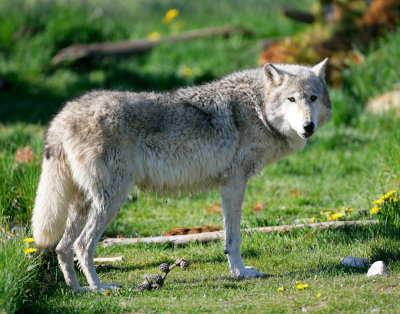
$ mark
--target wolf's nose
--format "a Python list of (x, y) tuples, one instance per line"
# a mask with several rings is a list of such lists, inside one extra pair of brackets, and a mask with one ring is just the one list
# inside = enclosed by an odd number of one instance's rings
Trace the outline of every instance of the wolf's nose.
[(312, 121), (310, 122), (305, 122), (303, 125), (304, 130), (307, 132), (312, 132), (314, 131), (314, 127), (315, 127), (314, 123)]

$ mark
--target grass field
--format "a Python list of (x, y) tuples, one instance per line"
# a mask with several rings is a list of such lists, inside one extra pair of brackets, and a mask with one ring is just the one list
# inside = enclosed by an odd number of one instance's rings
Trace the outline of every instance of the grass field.
[[(305, 150), (266, 168), (262, 174), (250, 180), (243, 207), (242, 227), (290, 224), (301, 218), (328, 219), (319, 212), (340, 212), (343, 206), (354, 209), (346, 214), (346, 218), (359, 219), (359, 210), (366, 210), (367, 215), (361, 219), (378, 218), (382, 221), (378, 226), (321, 231), (308, 229), (281, 234), (243, 234), (242, 253), (245, 264), (254, 266), (269, 276), (262, 279), (237, 281), (230, 277), (222, 243), (192, 244), (181, 248), (168, 245), (148, 245), (97, 247), (96, 256), (125, 256), (125, 261), (116, 264), (121, 270), (99, 269), (102, 281), (123, 283), (124, 288), (108, 296), (98, 293), (73, 294), (66, 286), (60, 271), (54, 262), (50, 283), (36, 253), (25, 255), (23, 238), (29, 236), (29, 222), (39, 175), (43, 137), (48, 120), (66, 100), (90, 89), (99, 88), (160, 90), (204, 82), (238, 69), (254, 66), (265, 38), (290, 35), (305, 29), (303, 25), (292, 22), (277, 13), (282, 6), (274, 1), (212, 1), (186, 2), (174, 0), (162, 1), (118, 1), (113, 5), (101, 0), (80, 2), (7, 0), (0, 3), (0, 76), (12, 86), (0, 92), (0, 223), (7, 231), (16, 226), (23, 226), (19, 234), (9, 241), (0, 230), (0, 312), (30, 311), (35, 312), (257, 312), (282, 312), (304, 310), (319, 312), (337, 311), (364, 312), (378, 309), (383, 312), (400, 312), (397, 300), (400, 295), (399, 204), (394, 202), (375, 215), (368, 215), (373, 201), (388, 191), (400, 188), (400, 120), (393, 115), (369, 116), (364, 109), (368, 98), (392, 89), (399, 83), (400, 59), (392, 57), (400, 55), (400, 32), (389, 34), (363, 52), (367, 58), (362, 65), (345, 70), (343, 87), (330, 90), (333, 107), (333, 119), (313, 136)], [(133, 190), (133, 197), (125, 203), (121, 211), (105, 232), (106, 236), (154, 236), (175, 228), (208, 225), (223, 227), (221, 213), (210, 213), (209, 208), (220, 202), (218, 191), (192, 196), (167, 197)], [(58, 50), (72, 43), (144, 38), (154, 31), (166, 35), (203, 27), (236, 23), (253, 30), (253, 36), (234, 35), (228, 38), (218, 37), (160, 46), (148, 54), (122, 59), (103, 59), (90, 62), (52, 67), (49, 62)], [(161, 262), (172, 262), (183, 255), (192, 263), (188, 270), (171, 272), (162, 290), (139, 292), (135, 288), (143, 279), (143, 275), (157, 273)], [(366, 278), (366, 271), (347, 269), (339, 264), (340, 258), (348, 255), (367, 258), (371, 261), (383, 260), (388, 265), (390, 277)], [(13, 162), (17, 149), (29, 145), (35, 157), (32, 163), (20, 164)], [(178, 17), (168, 25), (161, 22), (165, 12), (172, 7), (180, 10)], [(306, 8), (312, 1), (288, 1), (285, 5)], [(252, 209), (260, 201), (266, 208), (259, 213)], [(310, 286), (303, 290), (296, 289), (296, 280)]]

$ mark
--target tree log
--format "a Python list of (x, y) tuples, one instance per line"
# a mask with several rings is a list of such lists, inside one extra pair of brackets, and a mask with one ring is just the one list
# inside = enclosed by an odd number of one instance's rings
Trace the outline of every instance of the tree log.
[(119, 56), (130, 55), (144, 52), (149, 50), (160, 44), (187, 40), (219, 35), (223, 35), (227, 36), (236, 33), (241, 33), (249, 35), (253, 33), (251, 30), (238, 26), (231, 26), (214, 27), (188, 31), (178, 35), (166, 36), (156, 40), (143, 39), (132, 41), (126, 41), (111, 43), (98, 43), (73, 45), (60, 50), (52, 60), (52, 65), (58, 65), (65, 61), (74, 61), (85, 58), (89, 58), (115, 56)]
[[(170, 242), (176, 245), (182, 245), (191, 242), (206, 242), (217, 241), (224, 238), (224, 231), (218, 231), (216, 232), (209, 232), (197, 234), (180, 235), (172, 236), (159, 236), (143, 238), (107, 238), (102, 242), (104, 247), (116, 245), (143, 243), (165, 243)], [(248, 228), (241, 230), (247, 233), (256, 232), (265, 232), (269, 233), (273, 232), (277, 232), (281, 233), (295, 229), (303, 229), (307, 227), (314, 229), (340, 228), (346, 226), (360, 226), (380, 223), (378, 220), (369, 220), (367, 221), (345, 221), (325, 222), (305, 224), (286, 225), (280, 226), (273, 226), (252, 228)]]

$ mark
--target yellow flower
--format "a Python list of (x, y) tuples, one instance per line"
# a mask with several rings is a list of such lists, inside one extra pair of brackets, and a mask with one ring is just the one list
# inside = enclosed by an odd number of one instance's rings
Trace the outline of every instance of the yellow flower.
[(398, 198), (393, 198), (392, 201), (394, 202), (398, 202)]
[(326, 211), (326, 212), (321, 211), (320, 214), (321, 215), (329, 215), (333, 212), (330, 211)]
[(285, 287), (281, 286), (277, 289), (277, 292), (280, 292), (284, 290), (284, 288)]
[(380, 199), (373, 201), (372, 204), (377, 205), (378, 205), (384, 202), (384, 200), (380, 198)]
[(192, 74), (192, 70), (189, 68), (187, 67), (182, 70), (182, 74), (187, 77), (191, 76)]
[(310, 286), (308, 284), (304, 284), (298, 283), (300, 284), (296, 284), (296, 289), (301, 290), (308, 288)]
[(321, 297), (321, 293), (319, 293), (315, 295), (317, 296), (315, 297), (320, 298)]
[(328, 216), (328, 219), (329, 221), (338, 219), (343, 217), (345, 216), (341, 213), (335, 213), (335, 214)]
[(34, 239), (32, 238), (25, 238), (24, 241), (25, 243), (29, 243), (34, 242)]
[(296, 281), (295, 283), (296, 285), (301, 283), (299, 282), (301, 281)]
[(168, 10), (162, 20), (163, 23), (166, 24), (170, 23), (173, 20), (179, 15), (180, 11), (177, 9), (172, 9)]
[(398, 192), (396, 190), (392, 190), (388, 192), (385, 194), (385, 197), (390, 197)]
[(108, 289), (104, 291), (104, 293), (106, 296), (110, 296), (111, 295), (111, 291)]
[(351, 212), (354, 210), (352, 208), (344, 206), (340, 207), (340, 210), (343, 212)]
[(374, 207), (370, 210), (370, 214), (374, 214), (378, 213), (381, 209), (381, 207), (376, 206)]
[(147, 37), (148, 39), (152, 41), (156, 41), (160, 39), (161, 36), (159, 32), (154, 32), (150, 33)]
[(316, 217), (311, 217), (313, 218), (310, 218), (308, 222), (310, 223), (314, 223), (316, 221)]
[(37, 251), (37, 248), (29, 248), (24, 250), (25, 254), (32, 253)]

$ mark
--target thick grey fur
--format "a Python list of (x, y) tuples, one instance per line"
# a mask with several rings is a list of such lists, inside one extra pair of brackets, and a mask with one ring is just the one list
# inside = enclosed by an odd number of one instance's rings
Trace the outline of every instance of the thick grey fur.
[[(239, 71), (207, 84), (160, 93), (146, 92), (96, 91), (88, 93), (67, 103), (51, 122), (46, 134), (42, 168), (32, 221), (35, 241), (40, 248), (52, 247), (59, 241), (56, 249), (60, 266), (68, 286), (78, 292), (83, 289), (102, 290), (118, 286), (113, 284), (103, 285), (96, 274), (93, 259), (95, 248), (102, 233), (118, 212), (128, 192), (135, 186), (141, 189), (172, 193), (194, 193), (215, 188), (221, 188), (226, 233), (225, 248), (232, 275), (238, 278), (259, 277), (263, 274), (251, 267), (244, 267), (240, 253), (240, 228), (241, 206), (248, 179), (259, 172), (267, 165), (303, 148), (312, 132), (305, 132), (304, 125), (313, 123), (314, 131), (331, 117), (331, 105), (324, 80), (325, 60), (313, 67), (296, 65), (268, 64), (261, 68)], [(78, 282), (73, 262), (75, 252), (90, 287), (84, 289)]]

